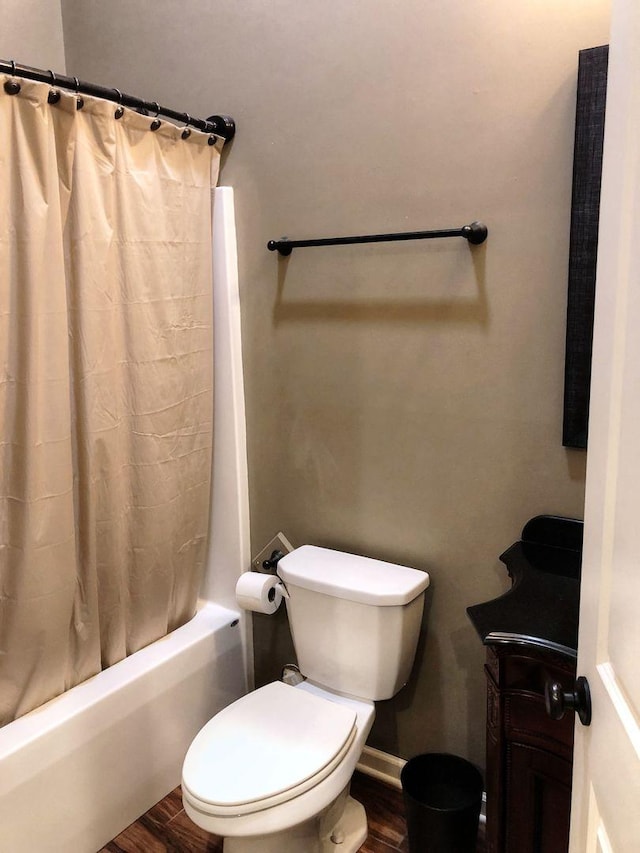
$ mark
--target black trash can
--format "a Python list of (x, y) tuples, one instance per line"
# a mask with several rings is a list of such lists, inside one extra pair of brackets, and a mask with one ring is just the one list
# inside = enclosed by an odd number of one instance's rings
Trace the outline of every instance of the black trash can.
[(428, 753), (411, 758), (402, 769), (401, 778), (407, 821), (410, 853), (475, 853), (483, 787), (482, 775), (470, 762), (458, 756), (442, 753)]

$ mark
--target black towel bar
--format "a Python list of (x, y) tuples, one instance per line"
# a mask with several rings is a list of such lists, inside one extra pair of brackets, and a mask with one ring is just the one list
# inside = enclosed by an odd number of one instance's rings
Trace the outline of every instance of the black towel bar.
[(453, 237), (464, 237), (470, 244), (477, 245), (482, 243), (487, 239), (488, 229), (482, 222), (476, 221), (460, 228), (452, 229), (355, 236), (313, 239), (305, 240), (290, 240), (286, 238), (276, 241), (272, 240), (268, 242), (267, 247), (270, 251), (278, 251), (283, 257), (291, 254), (294, 248), (367, 243), (399, 241)]

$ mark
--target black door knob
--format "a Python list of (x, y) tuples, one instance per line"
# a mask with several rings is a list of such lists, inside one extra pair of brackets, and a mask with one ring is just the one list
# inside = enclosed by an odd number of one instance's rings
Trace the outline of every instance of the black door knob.
[(548, 681), (545, 686), (545, 703), (547, 712), (552, 719), (560, 720), (568, 710), (573, 710), (577, 713), (582, 724), (589, 727), (591, 720), (591, 701), (589, 685), (585, 677), (581, 676), (576, 679), (573, 691), (564, 691), (560, 683)]

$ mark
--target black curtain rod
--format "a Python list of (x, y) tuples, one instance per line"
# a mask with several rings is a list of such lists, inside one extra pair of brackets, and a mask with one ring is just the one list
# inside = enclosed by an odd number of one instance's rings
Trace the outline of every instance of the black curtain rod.
[(486, 239), (488, 232), (487, 228), (483, 223), (476, 221), (460, 228), (452, 229), (355, 236), (313, 239), (305, 240), (291, 240), (284, 238), (278, 241), (270, 240), (266, 247), (271, 251), (277, 251), (284, 256), (290, 255), (294, 248), (386, 242), (453, 237), (464, 237), (470, 243), (476, 245), (483, 243)]
[(45, 70), (18, 65), (14, 61), (0, 60), (0, 72), (14, 76), (49, 83), (53, 86), (72, 90), (79, 94), (84, 94), (112, 101), (124, 107), (130, 107), (143, 114), (156, 116), (161, 115), (202, 131), (222, 137), (227, 141), (233, 138), (236, 128), (234, 120), (230, 117), (221, 115), (210, 116), (205, 119), (192, 118), (188, 113), (175, 111), (159, 105), (157, 102), (147, 102), (113, 88), (107, 88), (91, 83), (81, 81), (76, 77), (70, 77)]

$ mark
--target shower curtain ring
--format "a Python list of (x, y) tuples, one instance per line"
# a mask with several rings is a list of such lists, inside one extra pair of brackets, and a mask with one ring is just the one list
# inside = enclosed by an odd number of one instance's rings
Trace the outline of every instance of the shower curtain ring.
[(60, 92), (53, 87), (55, 86), (57, 81), (55, 73), (49, 68), (48, 73), (50, 77), (51, 84), (51, 88), (48, 94), (47, 98), (48, 104), (55, 104), (59, 102), (61, 98)]
[(191, 116), (185, 112), (186, 122), (182, 131), (181, 136), (182, 139), (187, 139), (191, 135), (191, 131), (189, 128), (191, 121)]
[(114, 119), (120, 119), (124, 114), (124, 108), (121, 103), (122, 99), (122, 92), (118, 88), (114, 88), (114, 92), (115, 91), (118, 97), (118, 102), (117, 100), (118, 106), (114, 113)]
[(74, 76), (73, 78), (75, 87), (76, 95), (76, 109), (81, 110), (84, 106), (84, 99), (79, 95), (80, 89), (80, 82), (78, 78)]
[(160, 107), (158, 102), (150, 102), (155, 108), (155, 116), (150, 126), (150, 131), (156, 131), (161, 127), (161, 122), (158, 118), (160, 111)]
[[(7, 94), (11, 95), (15, 95), (19, 93), (21, 89), (20, 84), (15, 80), (7, 80), (4, 84), (4, 89)], [(11, 74), (15, 76), (16, 70), (16, 64), (14, 60), (10, 60), (11, 68)]]

